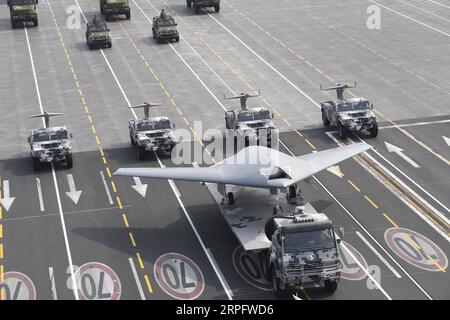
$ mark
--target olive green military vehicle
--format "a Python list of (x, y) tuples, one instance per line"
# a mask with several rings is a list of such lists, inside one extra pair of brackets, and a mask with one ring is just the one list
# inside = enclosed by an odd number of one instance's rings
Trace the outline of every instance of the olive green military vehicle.
[(38, 4), (38, 0), (7, 0), (8, 7), (9, 5), (12, 28), (17, 28), (21, 24), (31, 21), (36, 28), (38, 25), (38, 20), (36, 4)]
[(106, 21), (108, 21), (112, 15), (125, 15), (126, 19), (129, 20), (131, 16), (131, 13), (129, 4), (129, 0), (99, 0), (100, 2), (100, 11), (103, 16), (104, 16)]
[(193, 7), (196, 14), (198, 14), (199, 13), (201, 8), (214, 7), (216, 13), (220, 11), (220, 0), (186, 0), (187, 7), (189, 8)]
[(86, 40), (88, 45), (90, 49), (107, 47), (110, 48), (112, 47), (112, 40), (106, 23), (95, 16), (92, 22), (87, 22)]
[(175, 21), (172, 16), (163, 14), (159, 16), (155, 16), (153, 19), (153, 24), (152, 28), (153, 38), (157, 40), (159, 44), (164, 41), (172, 41), (179, 42), (179, 34), (177, 30)]

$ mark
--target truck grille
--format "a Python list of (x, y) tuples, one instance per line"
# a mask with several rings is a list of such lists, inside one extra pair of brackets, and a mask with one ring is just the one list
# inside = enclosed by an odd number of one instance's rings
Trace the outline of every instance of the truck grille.
[(44, 148), (48, 149), (57, 148), (59, 145), (59, 143), (51, 143), (43, 145)]

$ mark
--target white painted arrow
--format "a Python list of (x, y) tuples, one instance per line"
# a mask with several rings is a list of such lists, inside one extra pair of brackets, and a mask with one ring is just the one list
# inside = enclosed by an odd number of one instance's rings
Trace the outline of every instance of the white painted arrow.
[(447, 145), (450, 146), (450, 138), (443, 136), (442, 136)]
[(1, 205), (6, 209), (4, 210), (8, 211), (15, 199), (15, 197), (10, 197), (10, 193), (9, 182), (8, 180), (4, 180), (3, 183), (3, 199), (0, 199), (0, 200)]
[(142, 184), (142, 183), (139, 177), (133, 177), (135, 183), (136, 184), (131, 187), (136, 191), (144, 198), (145, 198), (148, 184)]
[(77, 191), (75, 185), (74, 181), (73, 176), (72, 174), (67, 174), (67, 178), (69, 186), (69, 192), (66, 192), (66, 194), (76, 205), (78, 202), (82, 191)]
[(420, 165), (419, 165), (406, 155), (403, 152), (404, 150), (400, 148), (389, 143), (385, 142), (385, 144), (389, 152), (393, 152), (400, 156), (412, 166), (416, 168), (420, 168)]
[(333, 174), (339, 177), (340, 178), (342, 178), (344, 175), (340, 169), (340, 167), (336, 165), (328, 168), (327, 167), (327, 171), (328, 171)]

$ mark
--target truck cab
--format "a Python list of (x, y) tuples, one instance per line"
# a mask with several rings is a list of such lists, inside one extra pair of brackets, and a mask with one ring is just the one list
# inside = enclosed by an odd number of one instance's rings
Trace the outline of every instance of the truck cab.
[(31, 21), (36, 28), (38, 25), (37, 9), (36, 4), (38, 4), (38, 0), (7, 0), (7, 4), (10, 10), (10, 15), (12, 27), (13, 29), (18, 27), (19, 24)]
[(200, 14), (200, 9), (203, 8), (214, 7), (216, 13), (220, 11), (220, 0), (186, 0), (187, 7), (189, 8), (193, 7), (196, 14)]
[(340, 239), (335, 232), (331, 221), (324, 213), (303, 213), (303, 207), (298, 207), (293, 215), (275, 216), (269, 228), (272, 234), (268, 234), (271, 240), (271, 245), (269, 249), (269, 267), (268, 278), (272, 283), (274, 291), (278, 297), (282, 297), (289, 291), (311, 287), (323, 287), (327, 292), (332, 293), (336, 290), (340, 279), (340, 271), (342, 267), (338, 249)]
[(126, 19), (129, 20), (131, 16), (131, 13), (129, 4), (129, 0), (100, 0), (100, 11), (102, 15), (104, 15), (106, 21), (108, 21), (112, 15), (125, 15)]
[(164, 41), (172, 41), (179, 42), (179, 34), (176, 28), (177, 24), (171, 15), (166, 15), (162, 18), (161, 16), (155, 16), (153, 19), (152, 32), (154, 40), (155, 39), (160, 43)]

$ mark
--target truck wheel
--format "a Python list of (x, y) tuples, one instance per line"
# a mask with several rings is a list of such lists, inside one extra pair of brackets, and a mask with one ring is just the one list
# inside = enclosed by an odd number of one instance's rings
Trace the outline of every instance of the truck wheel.
[(105, 16), (105, 21), (109, 21), (110, 19), (110, 14), (106, 14), (106, 12), (104, 16)]
[(144, 150), (140, 147), (137, 148), (138, 154), (138, 160), (142, 161), (143, 159), (144, 161), (145, 155), (145, 150)]
[(280, 286), (280, 280), (277, 278), (276, 273), (274, 267), (272, 267), (271, 270), (270, 275), (271, 273), (272, 286), (275, 294), (277, 298), (282, 299), (286, 297), (286, 292), (288, 292), (284, 289), (281, 289)]
[(322, 109), (322, 119), (324, 127), (327, 128), (330, 126), (330, 122), (326, 116), (325, 112)]
[(32, 158), (33, 162), (33, 170), (36, 172), (40, 170), (40, 163), (38, 159), (34, 158)]
[(136, 143), (131, 135), (130, 136), (131, 145), (135, 146), (136, 144)]
[(11, 20), (12, 29), (15, 29), (16, 28), (16, 24), (15, 21)]
[(175, 39), (175, 42), (179, 42), (179, 37), (178, 35)]
[(198, 4), (194, 3), (194, 10), (195, 14), (199, 14), (200, 10), (200, 8)]
[(112, 42), (111, 42), (109, 43), (108, 44), (108, 48), (112, 48)]
[(325, 281), (325, 288), (326, 292), (330, 293), (334, 293), (337, 290), (338, 284), (336, 281), (326, 280)]
[(378, 133), (378, 125), (376, 122), (373, 127), (374, 128), (369, 129), (370, 135), (373, 138), (377, 137)]
[(220, 4), (215, 4), (217, 5), (214, 5), (215, 12), (219, 12), (220, 10)]
[(72, 155), (68, 155), (66, 158), (66, 167), (69, 169), (73, 167), (73, 160)]
[(340, 139), (345, 140), (347, 138), (348, 132), (348, 128), (345, 126), (340, 123), (342, 122), (338, 122), (338, 134)]
[(157, 41), (160, 45), (162, 43), (162, 39), (159, 37), (157, 37)]
[(34, 27), (38, 27), (38, 18), (37, 18), (33, 20), (33, 23)]
[(131, 14), (130, 12), (129, 12), (125, 14), (126, 18), (126, 20), (130, 20)]
[(93, 49), (93, 45), (89, 43), (88, 46), (91, 51)]
[(186, 4), (188, 8), (191, 8), (192, 4), (193, 3), (189, 0), (186, 0)]
[(274, 233), (276, 229), (275, 223), (272, 217), (266, 222), (265, 227), (265, 234), (268, 240), (270, 241), (272, 240), (272, 236)]

